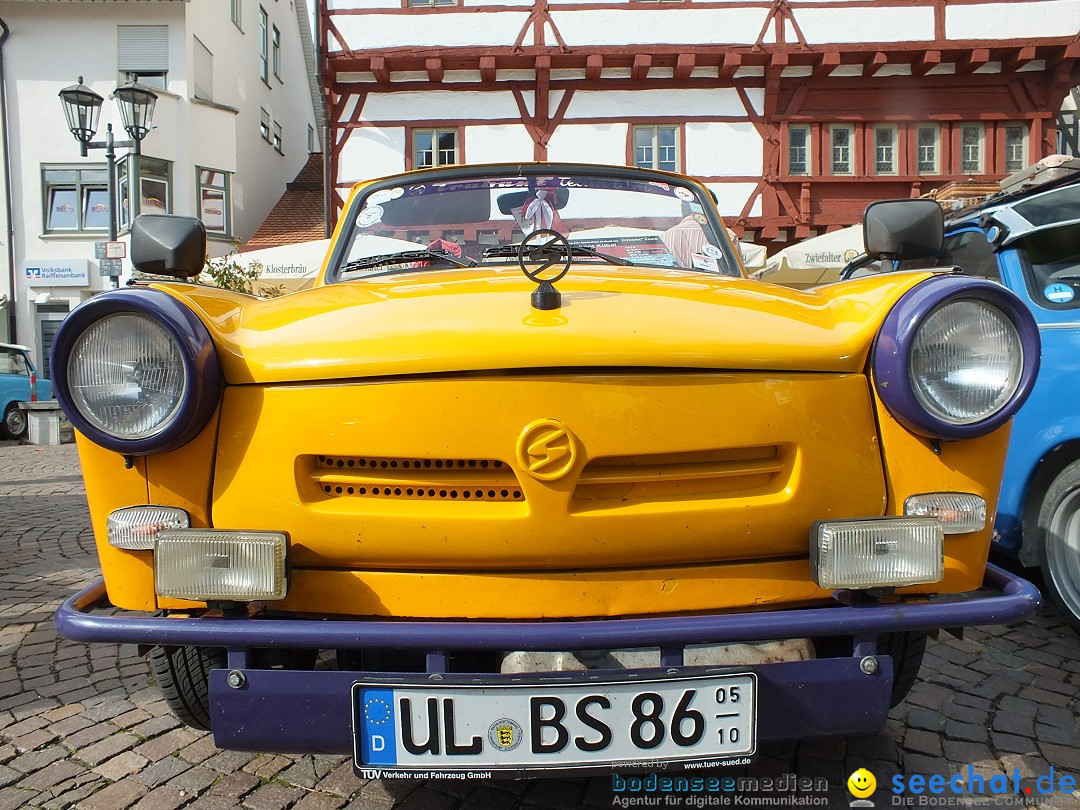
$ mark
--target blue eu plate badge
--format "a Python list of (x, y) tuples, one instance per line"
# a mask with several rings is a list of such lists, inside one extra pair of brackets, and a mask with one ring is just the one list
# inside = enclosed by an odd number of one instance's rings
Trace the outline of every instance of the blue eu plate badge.
[(359, 710), (362, 715), (360, 740), (362, 761), (366, 764), (376, 766), (392, 766), (397, 764), (396, 722), (393, 690), (381, 688), (361, 689)]

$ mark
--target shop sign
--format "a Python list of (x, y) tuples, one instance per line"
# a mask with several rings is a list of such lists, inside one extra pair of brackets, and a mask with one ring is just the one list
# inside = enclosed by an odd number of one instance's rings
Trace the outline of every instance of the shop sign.
[(89, 285), (89, 259), (26, 259), (24, 263), (24, 277), (26, 285), (32, 287), (76, 287)]

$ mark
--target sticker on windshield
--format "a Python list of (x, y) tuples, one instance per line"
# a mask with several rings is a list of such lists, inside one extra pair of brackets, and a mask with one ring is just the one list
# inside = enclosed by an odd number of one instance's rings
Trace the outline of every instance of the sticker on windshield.
[(719, 266), (716, 258), (707, 255), (697, 254), (692, 254), (692, 264), (695, 269), (703, 270), (711, 272), (719, 272)]
[(383, 204), (400, 198), (404, 194), (404, 190), (401, 186), (389, 189), (381, 189), (371, 194), (367, 199), (367, 205), (371, 206)]
[(681, 187), (675, 187), (673, 191), (674, 195), (679, 199), (685, 201), (693, 201), (695, 198), (694, 194), (688, 189)]
[(723, 255), (722, 251), (716, 246), (706, 243), (701, 248), (701, 253), (708, 257), (715, 259), (720, 259)]
[(362, 228), (369, 227), (381, 221), (383, 217), (383, 208), (379, 205), (371, 205), (360, 212), (356, 220), (357, 226)]
[(691, 202), (688, 207), (692, 213), (703, 213), (703, 206), (697, 203)]
[(1073, 288), (1068, 285), (1061, 283), (1055, 283), (1047, 286), (1044, 290), (1044, 295), (1047, 300), (1056, 303), (1065, 303), (1071, 301), (1076, 296)]

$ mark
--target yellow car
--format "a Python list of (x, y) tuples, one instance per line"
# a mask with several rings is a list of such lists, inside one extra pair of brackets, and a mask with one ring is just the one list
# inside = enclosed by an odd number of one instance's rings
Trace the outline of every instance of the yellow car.
[[(350, 196), (315, 288), (269, 301), (186, 282), (203, 268), (205, 235), (198, 220), (144, 215), (133, 227), (132, 255), (139, 270), (168, 278), (98, 295), (71, 313), (56, 336), (52, 361), (56, 395), (74, 425), (104, 580), (64, 603), (57, 624), (69, 639), (143, 644), (166, 699), (184, 722), (213, 730), (217, 746), (247, 750), (353, 753), (357, 772), (491, 776), (750, 761), (762, 741), (877, 731), (916, 678), (928, 630), (1021, 620), (1035, 610), (1039, 595), (1029, 584), (985, 563), (1011, 417), (1029, 393), (1039, 361), (1038, 333), (1026, 309), (1002, 286), (949, 274), (893, 273), (803, 293), (748, 281), (707, 189), (687, 177), (622, 167), (532, 164), (439, 168), (359, 184)], [(868, 208), (866, 245), (882, 259), (910, 259), (941, 247), (941, 211), (917, 199)]]

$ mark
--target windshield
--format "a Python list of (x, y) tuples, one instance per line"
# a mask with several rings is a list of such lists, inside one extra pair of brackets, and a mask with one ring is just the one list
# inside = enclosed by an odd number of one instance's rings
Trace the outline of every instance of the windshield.
[(567, 237), (577, 268), (620, 264), (692, 270), (739, 277), (740, 271), (725, 237), (716, 232), (721, 226), (696, 187), (656, 181), (649, 174), (624, 171), (592, 175), (579, 172), (551, 173), (554, 167), (535, 167), (548, 173), (531, 173), (528, 166), (519, 174), (494, 173), (480, 176), (474, 171), (427, 176), (404, 177), (372, 187), (353, 204), (347, 245), (328, 280), (346, 280), (434, 268), (517, 265), (516, 245), (537, 229), (553, 230)]

